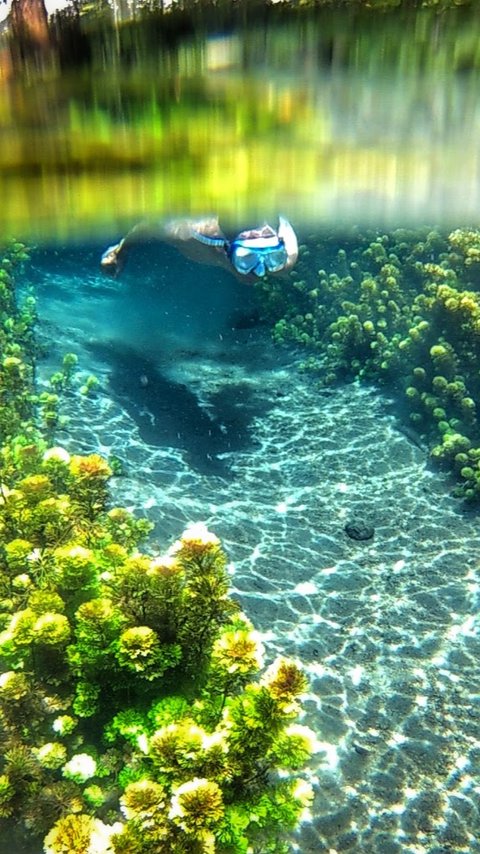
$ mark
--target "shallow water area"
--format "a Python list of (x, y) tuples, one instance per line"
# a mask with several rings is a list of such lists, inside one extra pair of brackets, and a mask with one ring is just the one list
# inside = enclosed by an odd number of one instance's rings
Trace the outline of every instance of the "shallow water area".
[[(449, 479), (429, 466), (427, 451), (406, 435), (389, 397), (380, 388), (352, 383), (322, 390), (314, 379), (300, 372), (297, 354), (273, 345), (268, 330), (254, 323), (243, 329), (237, 313), (245, 309), (245, 286), (225, 274), (194, 267), (158, 246), (149, 256), (141, 299), (136, 265), (122, 279), (107, 284), (94, 270), (95, 247), (84, 252), (89, 273), (74, 277), (78, 255), (40, 253), (33, 261), (42, 335), (49, 354), (38, 374), (45, 381), (63, 353), (72, 350), (79, 356), (79, 380), (93, 372), (101, 382), (92, 398), (72, 393), (61, 410), (72, 418), (57, 441), (76, 452), (115, 455), (121, 459), (125, 473), (113, 481), (112, 501), (143, 514), (155, 524), (150, 547), (162, 551), (189, 522), (201, 520), (222, 539), (231, 561), (231, 580), (235, 595), (264, 638), (269, 660), (278, 653), (299, 657), (311, 679), (306, 718), (322, 744), (308, 771), (318, 791), (311, 819), (296, 836), (300, 851), (409, 852), (478, 851), (478, 788), (480, 728), (475, 710), (478, 694), (478, 557), (480, 546), (477, 515), (449, 495)], [(351, 540), (344, 528), (349, 521), (363, 522), (375, 529), (371, 539)], [(166, 268), (177, 284), (174, 290), (157, 286)], [(173, 274), (185, 264), (183, 280)], [(188, 278), (195, 272), (196, 292)]]
[[(480, 542), (477, 505), (452, 497), (455, 483), (466, 495), (480, 468), (480, 306), (479, 55), (480, 18), (476, 8), (369, 18), (358, 12), (342, 15), (245, 6), (244, 15), (217, 4), (214, 26), (202, 4), (196, 4), (192, 21), (165, 15), (92, 23), (89, 11), (75, 23), (82, 38), (74, 67), (57, 48), (14, 74), (0, 50), (0, 235), (27, 242), (30, 260), (21, 264), (18, 281), (22, 295), (34, 295), (38, 312), (35, 379), (40, 391), (53, 391), (50, 382), (67, 352), (77, 356), (71, 387), (60, 393), (61, 424), (52, 441), (74, 454), (100, 454), (122, 469), (111, 481), (111, 500), (153, 523), (146, 551), (161, 555), (191, 522), (205, 522), (227, 551), (233, 595), (261, 635), (268, 664), (278, 655), (292, 656), (304, 666), (310, 679), (304, 719), (320, 742), (305, 774), (316, 789), (311, 813), (293, 837), (292, 851), (332, 854), (480, 854), (479, 576)], [(292, 272), (252, 286), (221, 267), (197, 264), (159, 238), (132, 245), (125, 268), (114, 279), (100, 272), (100, 255), (138, 222), (216, 214), (229, 238), (250, 227), (288, 217), (297, 234), (301, 252)], [(441, 469), (430, 452), (447, 437), (464, 433), (462, 451)]]

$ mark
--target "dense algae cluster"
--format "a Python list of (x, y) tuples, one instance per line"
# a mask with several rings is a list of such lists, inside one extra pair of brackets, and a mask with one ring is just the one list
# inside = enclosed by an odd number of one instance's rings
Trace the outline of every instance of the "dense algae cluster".
[(479, 423), (480, 377), (480, 231), (459, 229), (447, 235), (435, 230), (396, 230), (390, 233), (377, 233), (353, 229), (339, 247), (338, 235), (312, 238), (302, 249), (298, 265), (290, 274), (293, 287), (289, 290), (277, 282), (261, 283), (258, 288), (269, 316), (275, 320), (274, 337), (278, 342), (292, 342), (307, 350), (304, 368), (317, 373), (325, 384), (352, 377), (380, 382), (396, 392), (404, 410), (402, 417), (430, 446), (432, 458), (450, 468), (458, 478), (455, 494), (474, 502), (480, 498), (480, 427)]
[[(35, 395), (34, 299), (29, 295), (20, 307), (15, 297), (13, 268), (27, 258), (23, 245), (15, 244), (2, 251), (2, 360), (0, 387), (2, 395), (0, 521), (1, 544), (0, 561), (0, 733), (2, 759), (0, 769), (0, 831), (16, 850), (44, 845), (45, 854), (102, 854), (288, 852), (286, 833), (296, 825), (311, 801), (311, 788), (293, 772), (302, 768), (314, 747), (314, 733), (297, 722), (306, 681), (297, 663), (279, 658), (260, 676), (263, 647), (253, 627), (229, 595), (227, 561), (218, 539), (201, 524), (191, 525), (165, 555), (151, 556), (137, 549), (151, 527), (122, 508), (108, 508), (110, 467), (99, 455), (77, 456), (50, 445), (37, 425), (39, 411), (50, 437), (58, 415), (56, 395)], [(71, 366), (68, 358), (62, 369), (65, 383)]]

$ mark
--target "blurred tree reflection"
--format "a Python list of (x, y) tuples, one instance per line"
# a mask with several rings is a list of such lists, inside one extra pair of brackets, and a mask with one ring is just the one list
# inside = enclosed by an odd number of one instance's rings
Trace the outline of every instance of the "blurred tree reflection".
[(44, 0), (12, 0), (10, 15), (10, 26), (15, 50), (24, 58), (32, 54), (45, 52), (50, 46), (50, 36), (48, 22), (48, 16)]

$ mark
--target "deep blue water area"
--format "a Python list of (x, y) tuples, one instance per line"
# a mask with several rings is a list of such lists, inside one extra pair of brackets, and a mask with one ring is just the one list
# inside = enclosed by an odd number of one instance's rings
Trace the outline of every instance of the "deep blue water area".
[[(196, 265), (164, 245), (141, 246), (132, 253), (121, 276), (113, 280), (100, 274), (99, 260), (105, 244), (37, 247), (24, 277), (38, 298), (39, 336), (44, 352), (37, 375), (44, 387), (67, 351), (78, 355), (74, 384), (61, 405), (67, 419), (55, 441), (73, 451), (118, 456), (124, 473), (112, 480), (112, 500), (152, 520), (154, 527), (149, 549), (163, 551), (189, 522), (204, 521), (220, 537), (228, 553), (233, 591), (263, 637), (269, 660), (279, 653), (296, 656), (305, 664), (310, 680), (305, 722), (314, 728), (322, 745), (308, 771), (317, 789), (311, 823), (303, 825), (294, 842), (300, 852), (352, 852), (358, 854), (443, 854), (454, 851), (480, 853), (480, 717), (478, 713), (480, 640), (478, 630), (480, 532), (477, 517), (451, 496), (449, 477), (428, 467), (428, 451), (401, 427), (389, 394), (374, 385), (346, 382), (322, 389), (314, 377), (298, 370), (304, 354), (274, 344), (253, 289), (222, 270)], [(374, 535), (362, 541), (348, 537), (345, 526), (351, 521), (371, 526)], [(92, 373), (100, 380), (90, 397), (78, 389)], [(341, 242), (331, 248), (335, 258)]]
[[(178, 448), (185, 452), (192, 467), (202, 473), (229, 476), (229, 470), (220, 455), (250, 447), (256, 443), (249, 428), (253, 418), (265, 413), (270, 404), (248, 382), (226, 384), (211, 393), (207, 407), (185, 383), (168, 376), (173, 361), (202, 359), (208, 354), (227, 370), (231, 359), (230, 348), (236, 349), (246, 339), (254, 339), (252, 331), (262, 327), (259, 308), (251, 289), (227, 273), (195, 264), (165, 245), (136, 247), (121, 278), (112, 279), (99, 273), (99, 260), (104, 246), (92, 245), (63, 251), (57, 248), (36, 251), (29, 277), (52, 321), (63, 331), (75, 320), (75, 339), (80, 339), (88, 355), (107, 372), (109, 395), (128, 413), (144, 442), (153, 446)], [(254, 378), (256, 369), (254, 346), (250, 352), (243, 354), (249, 362), (249, 375)], [(52, 356), (51, 345), (47, 345), (47, 353)]]
[[(125, 268), (117, 280), (101, 275), (99, 267), (101, 254), (107, 245), (103, 242), (62, 249), (56, 246), (38, 247), (33, 256), (31, 277), (34, 282), (42, 282), (42, 292), (65, 306), (81, 304), (87, 319), (98, 332), (103, 341), (104, 337), (120, 338), (134, 348), (160, 355), (169, 335), (178, 341), (182, 339), (192, 348), (197, 341), (205, 344), (218, 338), (225, 330), (242, 322), (242, 317), (255, 310), (256, 304), (250, 291), (234, 278), (223, 271), (195, 263), (183, 257), (173, 248), (165, 244), (154, 243), (136, 246), (131, 250)], [(64, 286), (69, 277), (72, 283), (71, 287)], [(108, 297), (115, 300), (114, 311)], [(112, 242), (122, 236), (115, 235)]]

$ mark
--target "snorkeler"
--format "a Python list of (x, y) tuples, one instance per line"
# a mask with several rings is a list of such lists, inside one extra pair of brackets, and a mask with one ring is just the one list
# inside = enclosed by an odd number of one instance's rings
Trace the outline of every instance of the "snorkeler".
[(298, 242), (293, 228), (284, 217), (280, 216), (277, 230), (266, 224), (260, 227), (243, 231), (230, 241), (225, 237), (215, 217), (200, 220), (175, 220), (161, 226), (142, 223), (138, 224), (117, 244), (111, 246), (102, 254), (101, 265), (103, 270), (115, 276), (119, 274), (124, 265), (129, 248), (136, 243), (159, 239), (177, 247), (182, 253), (191, 259), (202, 263), (218, 265), (228, 269), (239, 277), (264, 277), (267, 273), (274, 274), (286, 272), (295, 265), (298, 255)]

